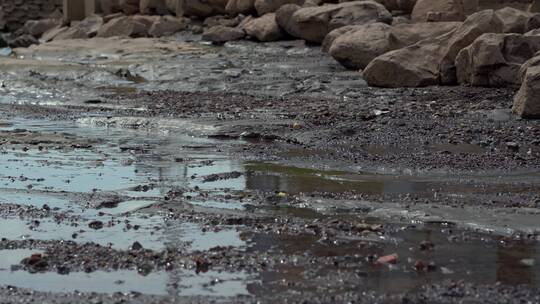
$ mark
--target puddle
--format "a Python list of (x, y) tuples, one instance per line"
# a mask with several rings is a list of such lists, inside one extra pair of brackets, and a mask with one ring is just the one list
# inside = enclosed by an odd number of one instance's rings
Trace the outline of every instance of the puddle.
[(72, 272), (66, 275), (62, 275), (50, 272), (33, 274), (22, 270), (12, 270), (12, 265), (19, 265), (22, 260), (36, 253), (44, 253), (38, 250), (24, 250), (0, 250), (0, 286), (6, 285), (46, 292), (85, 292), (108, 293), (122, 292), (123, 293), (138, 292), (150, 295), (169, 295), (173, 293), (184, 296), (228, 296), (248, 295), (247, 284), (252, 279), (245, 273), (241, 272), (237, 273), (210, 271), (202, 273), (197, 273), (185, 271), (175, 272), (153, 272), (144, 276), (135, 271), (124, 270), (107, 272), (99, 271), (90, 273), (78, 272)]
[(181, 278), (179, 283), (180, 287), (180, 291), (176, 293), (181, 296), (218, 296), (229, 297), (241, 295), (247, 295), (251, 294), (248, 290), (247, 285), (249, 278), (245, 273), (233, 273), (209, 271), (210, 272), (195, 274)]
[(147, 276), (141, 276), (135, 271), (104, 272), (100, 271), (91, 273), (71, 273), (68, 275), (62, 275), (55, 273), (43, 273), (31, 274), (27, 272), (18, 271), (7, 274), (0, 275), (0, 285), (7, 285), (31, 289), (36, 291), (65, 293), (74, 291), (83, 292), (114, 293), (116, 292), (129, 293), (133, 291), (151, 295), (168, 295), (167, 286), (170, 277), (165, 273), (152, 273)]
[[(430, 198), (439, 191), (460, 194), (479, 191), (463, 177), (392, 174), (313, 169), (267, 163), (245, 163), (232, 159), (226, 152), (239, 142), (203, 139), (176, 132), (107, 128), (74, 123), (16, 120), (1, 127), (7, 132), (37, 131), (74, 141), (86, 138), (92, 146), (78, 147), (48, 145), (48, 148), (4, 149), (0, 154), (0, 202), (28, 205), (40, 208), (45, 204), (82, 219), (56, 222), (54, 218), (35, 219), (12, 217), (0, 219), (1, 237), (9, 239), (70, 240), (81, 243), (91, 242), (125, 251), (136, 241), (145, 248), (157, 251), (173, 248), (186, 252), (207, 251), (217, 247), (232, 247), (233, 253), (254, 250), (261, 252), (278, 252), (292, 256), (336, 257), (354, 262), (351, 267), (357, 267), (354, 287), (365, 291), (396, 292), (415, 289), (422, 285), (447, 279), (462, 279), (479, 282), (538, 285), (540, 262), (527, 264), (522, 261), (540, 261), (540, 245), (524, 243), (500, 244), (496, 242), (466, 242), (457, 246), (449, 240), (450, 234), (444, 227), (421, 226), (386, 235), (372, 233), (356, 237), (323, 238), (316, 236), (257, 234), (249, 237), (236, 226), (204, 226), (198, 223), (167, 220), (160, 215), (140, 214), (137, 210), (165, 201), (172, 189), (183, 194), (182, 200), (198, 207), (211, 208), (218, 213), (253, 212), (236, 196), (235, 190), (293, 194), (321, 192), (336, 193), (355, 192), (361, 194), (388, 195), (413, 194)], [(51, 273), (30, 274), (23, 271), (11, 271), (11, 265), (34, 252), (24, 251), (0, 251), (0, 285), (12, 285), (41, 291), (64, 292), (72, 291), (110, 293), (135, 291), (154, 295), (207, 296), (226, 296), (247, 295), (251, 277), (243, 273), (209, 272), (197, 274), (183, 271), (155, 272), (143, 277), (134, 271), (71, 273), (67, 276)], [(487, 219), (473, 217), (479, 213), (465, 208), (461, 213), (444, 209), (430, 210), (412, 206), (405, 215), (398, 207), (380, 204), (375, 208), (371, 207), (350, 216), (377, 217), (377, 222), (429, 222), (451, 218), (460, 219), (459, 226), (507, 235), (524, 227), (535, 227), (535, 216), (528, 216), (521, 227), (508, 225), (516, 219), (484, 212)], [(314, 198), (321, 202), (295, 206), (277, 204), (263, 207), (272, 215), (318, 221), (341, 210), (357, 210), (369, 202), (352, 201), (324, 210), (312, 206), (331, 206), (329, 200)], [(266, 290), (279, 293), (285, 280), (306, 280), (315, 287), (337, 278), (328, 276), (336, 272), (316, 266), (312, 269), (290, 268), (257, 274)], [(391, 267), (375, 267), (366, 261), (367, 255), (399, 254), (399, 263)], [(92, 209), (92, 196), (119, 197), (121, 202), (108, 208)], [(456, 153), (483, 153), (478, 147), (465, 145), (452, 146), (440, 145), (431, 148)], [(419, 274), (413, 267), (416, 260), (436, 263), (438, 271)], [(435, 251), (420, 251), (415, 248), (426, 239), (436, 244)], [(503, 181), (521, 181), (524, 174), (505, 174)], [(96, 230), (89, 227), (89, 223), (97, 220), (103, 223), (103, 227)], [(481, 176), (500, 181), (498, 174)], [(373, 153), (377, 153), (377, 147), (371, 147)]]
[(127, 224), (118, 222), (125, 220), (121, 218), (114, 220), (115, 225), (108, 228), (108, 221), (111, 217), (101, 217), (98, 219), (104, 223), (104, 228), (97, 230), (92, 229), (87, 226), (90, 221), (81, 221), (77, 226), (68, 222), (59, 224), (49, 219), (41, 219), (38, 226), (30, 225), (30, 221), (25, 221), (18, 218), (10, 218), (0, 219), (0, 231), (2, 231), (2, 237), (14, 240), (30, 239), (45, 240), (73, 240), (81, 243), (92, 242), (105, 246), (113, 245), (111, 247), (122, 250), (126, 250), (136, 241), (140, 242), (145, 248), (159, 250), (165, 247), (160, 230), (163, 225), (163, 221), (157, 217), (143, 220), (136, 217), (129, 217), (129, 225), (133, 226), (137, 225), (141, 228), (135, 229), (127, 229)]
[(340, 193), (352, 191), (367, 194), (395, 194), (425, 192), (432, 188), (432, 183), (425, 181), (417, 181), (402, 177), (398, 177), (390, 175), (374, 174), (356, 174), (338, 171), (326, 171), (285, 166), (274, 164), (259, 163), (255, 164), (246, 164), (247, 175), (246, 188), (252, 190), (270, 191), (271, 192), (277, 191), (295, 194), (301, 193), (324, 192)]
[(491, 191), (495, 193), (502, 190), (510, 192), (522, 191), (518, 184), (526, 181), (537, 184), (540, 171), (528, 172), (503, 173), (491, 172), (468, 175), (432, 174), (427, 173), (412, 175), (387, 174), (374, 172), (363, 172), (355, 173), (343, 171), (313, 169), (269, 163), (246, 163), (245, 167), (246, 175), (246, 189), (273, 192), (284, 192), (292, 194), (307, 193), (340, 193), (351, 192), (359, 194), (386, 195), (412, 194), (422, 197), (430, 198), (441, 192), (455, 194), (476, 193), (480, 190), (477, 185), (471, 184), (470, 179), (494, 183), (490, 188), (484, 188), (480, 191)]
[(194, 250), (205, 251), (219, 246), (222, 247), (235, 247), (239, 250), (245, 246), (245, 242), (240, 237), (240, 233), (232, 228), (224, 227), (220, 227), (220, 230), (213, 231), (211, 230), (203, 231), (201, 225), (190, 223), (184, 223), (178, 226), (172, 225), (168, 225), (164, 232), (164, 237), (173, 247), (176, 242), (188, 242), (190, 250)]
[(437, 144), (439, 145), (434, 145), (430, 147), (433, 151), (444, 153), (454, 153), (475, 154), (482, 154), (486, 152), (486, 149), (480, 146), (472, 144)]
[[(17, 240), (27, 239), (48, 240), (72, 240), (80, 243), (91, 242), (121, 250), (127, 250), (135, 242), (139, 242), (145, 248), (160, 251), (168, 247), (175, 247), (185, 248), (192, 251), (197, 250), (204, 251), (218, 246), (229, 247), (241, 247), (246, 244), (240, 238), (240, 233), (232, 229), (224, 228), (218, 231), (203, 231), (200, 225), (192, 223), (166, 223), (160, 216), (144, 217), (137, 216), (123, 217), (104, 216), (92, 218), (75, 224), (68, 222), (59, 224), (49, 219), (41, 219), (37, 226), (29, 221), (24, 221), (18, 218), (8, 218), (0, 219), (0, 229), (2, 238)], [(104, 223), (104, 227), (97, 230), (92, 229), (87, 225), (93, 220), (98, 220)]]
[[(66, 150), (26, 151), (4, 151), (0, 156), (0, 164), (4, 167), (0, 174), (0, 182), (3, 187), (13, 189), (26, 189), (30, 188), (38, 190), (78, 192), (112, 191), (137, 197), (164, 196), (172, 186), (189, 187), (198, 187), (208, 190), (219, 188), (243, 189), (245, 183), (242, 178), (221, 181), (213, 183), (203, 183), (197, 178), (210, 174), (228, 172), (241, 169), (240, 165), (228, 160), (221, 160), (222, 156), (214, 155), (215, 146), (214, 141), (185, 136), (173, 136), (151, 132), (112, 129), (96, 127), (82, 128), (71, 124), (43, 125), (33, 122), (26, 122), (13, 125), (12, 129), (23, 127), (28, 130), (41, 130), (41, 132), (71, 132), (78, 137), (87, 137), (95, 139), (107, 137), (108, 143), (95, 144), (89, 149)], [(139, 185), (155, 184), (155, 186), (146, 191), (132, 191)], [(206, 160), (213, 160), (207, 165), (196, 165), (198, 159), (204, 164)], [(192, 162), (177, 162), (173, 159), (188, 159)]]
[(61, 198), (44, 194), (28, 192), (9, 191), (5, 189), (0, 189), (0, 203), (4, 203), (22, 205), (32, 206), (38, 208), (42, 208), (46, 204), (52, 209), (56, 209), (64, 210), (68, 208), (73, 206), (69, 200), (64, 198)]
[[(536, 242), (498, 242), (495, 238), (485, 237), (491, 242), (471, 241), (455, 243), (451, 240), (453, 236), (460, 238), (463, 232), (437, 225), (404, 229), (391, 236), (396, 239), (382, 242), (383, 246), (364, 246), (360, 240), (335, 243), (331, 242), (321, 242), (318, 237), (256, 234), (249, 243), (249, 248), (270, 252), (280, 252), (288, 255), (303, 254), (308, 251), (310, 256), (335, 257), (344, 274), (344, 289), (350, 288), (351, 284), (356, 292), (367, 291), (375, 291), (381, 293), (401, 293), (405, 291), (413, 291), (424, 285), (449, 280), (473, 282), (481, 284), (494, 284), (498, 282), (513, 286), (524, 284), (534, 287), (540, 287), (540, 244)], [(315, 266), (311, 269), (290, 265), (284, 266), (273, 272), (261, 272), (262, 285), (270, 292), (279, 292), (281, 282), (302, 280), (306, 274), (317, 285), (333, 278), (328, 276), (333, 270)], [(382, 256), (391, 254), (398, 254), (398, 262), (394, 265), (374, 265), (366, 260), (367, 255)], [(431, 263), (435, 266), (433, 270), (418, 272), (415, 268), (416, 261), (422, 261), (426, 264)], [(433, 249), (421, 250), (420, 245), (424, 240), (434, 244)], [(353, 278), (345, 276), (346, 271), (353, 269), (356, 274)], [(337, 290), (338, 294), (347, 290)]]

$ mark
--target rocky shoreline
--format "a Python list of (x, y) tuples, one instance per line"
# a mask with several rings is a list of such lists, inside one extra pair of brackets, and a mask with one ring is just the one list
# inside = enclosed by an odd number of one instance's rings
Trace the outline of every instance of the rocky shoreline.
[[(101, 15), (96, 15), (65, 25), (62, 20), (54, 18), (30, 21), (7, 38), (7, 45), (14, 47), (27, 47), (33, 44), (57, 40), (120, 36), (139, 37), (161, 37), (187, 30), (202, 35), (203, 40), (219, 43), (247, 38), (263, 42), (295, 38), (322, 45), (323, 50), (349, 69), (360, 70), (358, 77), (364, 77), (369, 85), (379, 87), (420, 87), (434, 85), (457, 85), (488, 87), (521, 87), (515, 98), (513, 112), (526, 119), (540, 116), (537, 94), (537, 53), (540, 47), (537, 34), (540, 26), (540, 14), (535, 13), (537, 2), (503, 3), (453, 0), (435, 1), (348, 1), (337, 3), (323, 3), (327, 1), (249, 1), (224, 0), (205, 3), (197, 1), (134, 1), (104, 2)], [(147, 15), (153, 13), (163, 15)]]

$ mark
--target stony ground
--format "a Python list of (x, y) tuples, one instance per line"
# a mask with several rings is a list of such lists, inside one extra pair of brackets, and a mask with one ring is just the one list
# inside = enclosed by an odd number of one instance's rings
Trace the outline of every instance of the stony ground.
[[(366, 87), (356, 73), (345, 71), (317, 50), (293, 41), (258, 46), (244, 41), (218, 48), (198, 43), (195, 37), (180, 37), (183, 51), (166, 50), (156, 59), (139, 48), (119, 58), (108, 56), (106, 43), (102, 52), (80, 59), (81, 49), (60, 51), (61, 47), (32, 50), (26, 60), (4, 60), (1, 112), (2, 193), (69, 198), (70, 206), (0, 201), (0, 216), (7, 231), (11, 219), (19, 219), (29, 230), (30, 238), (6, 232), (0, 243), (0, 255), (15, 249), (35, 251), (2, 275), (15, 281), (0, 288), (0, 303), (71, 303), (75, 302), (114, 303), (243, 302), (304, 303), (538, 303), (538, 245), (540, 122), (516, 119), (510, 112), (514, 90), (455, 87), (387, 90)], [(115, 293), (38, 291), (17, 286), (16, 274), (66, 275), (66, 280), (84, 274), (107, 277), (100, 272), (132, 271), (141, 280), (165, 273), (168, 278), (166, 295), (138, 292)], [(78, 176), (92, 173), (104, 171), (105, 181), (83, 187)], [(196, 240), (215, 233), (219, 241), (196, 249)], [(193, 241), (178, 236), (187, 224), (196, 227)], [(128, 168), (128, 190), (106, 184), (125, 179), (123, 168)], [(243, 292), (224, 295), (228, 286), (240, 282)], [(153, 203), (128, 208), (128, 203), (144, 197)], [(154, 244), (161, 234), (174, 239), (174, 243)], [(109, 246), (100, 241), (101, 232), (114, 235)], [(198, 285), (197, 291), (187, 296), (184, 285)], [(221, 234), (230, 231), (238, 235), (233, 243)], [(204, 284), (192, 283), (193, 276), (202, 278)], [(190, 173), (176, 174), (177, 167)], [(51, 233), (52, 237), (40, 237), (39, 233)], [(187, 133), (192, 139), (177, 139)]]

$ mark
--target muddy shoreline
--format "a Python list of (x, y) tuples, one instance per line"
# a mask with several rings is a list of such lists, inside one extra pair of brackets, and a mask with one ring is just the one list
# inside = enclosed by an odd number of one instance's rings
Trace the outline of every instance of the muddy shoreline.
[[(168, 51), (155, 57), (137, 51), (112, 58), (105, 49), (81, 59), (85, 48), (52, 52), (35, 48), (25, 59), (0, 61), (4, 67), (0, 108), (1, 187), (0, 224), (3, 228), (0, 253), (11, 265), (1, 265), (0, 295), (5, 303), (20, 301), (131, 303), (215, 302), (322, 303), (463, 303), (504, 303), (539, 302), (539, 267), (540, 159), (540, 125), (538, 120), (520, 120), (509, 114), (514, 90), (458, 87), (434, 87), (418, 89), (378, 89), (368, 88), (314, 48), (296, 41), (262, 44), (239, 42), (217, 47), (198, 43), (195, 37), (177, 37), (185, 51)], [(396, 264), (378, 261), (396, 253)], [(59, 72), (58, 63), (68, 70)]]

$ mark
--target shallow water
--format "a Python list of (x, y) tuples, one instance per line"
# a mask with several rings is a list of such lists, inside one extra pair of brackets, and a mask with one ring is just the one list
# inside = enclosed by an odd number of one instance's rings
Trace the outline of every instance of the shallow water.
[[(481, 284), (493, 284), (497, 282), (508, 285), (521, 285), (540, 286), (540, 244), (536, 242), (498, 241), (496, 237), (485, 236), (485, 242), (468, 241), (457, 244), (452, 241), (452, 237), (462, 238), (464, 232), (441, 224), (421, 225), (405, 226), (390, 238), (385, 237), (367, 236), (363, 239), (341, 240), (334, 242), (322, 242), (312, 236), (293, 237), (274, 235), (255, 234), (249, 244), (249, 248), (273, 252), (281, 252), (290, 255), (301, 254), (307, 251), (311, 256), (334, 257), (343, 270), (353, 266), (357, 275), (353, 278), (343, 276), (343, 289), (353, 284), (356, 291), (375, 291), (383, 293), (397, 293), (407, 290), (414, 290), (424, 285), (449, 280), (474, 282)], [(311, 278), (323, 284), (325, 280), (336, 279), (326, 277), (333, 272), (329, 269), (319, 269), (314, 273), (308, 268), (300, 267), (288, 266), (283, 267), (278, 271), (261, 273), (261, 282), (279, 289), (278, 282), (299, 280), (298, 274), (310, 274)], [(396, 265), (374, 265), (367, 260), (367, 256), (383, 256), (397, 253), (398, 259)], [(426, 264), (433, 263), (434, 267), (433, 271), (416, 271), (415, 264), (418, 260)], [(429, 250), (421, 250), (419, 244), (425, 240), (434, 244), (434, 248)], [(384, 244), (383, 248), (364, 246), (367, 240)]]
[[(248, 295), (247, 286), (250, 277), (244, 273), (234, 273), (210, 271), (203, 273), (194, 273), (186, 271), (174, 272), (154, 272), (143, 276), (136, 271), (125, 270), (108, 272), (102, 271), (96, 271), (91, 273), (73, 272), (64, 275), (50, 272), (44, 273), (31, 273), (21, 270), (13, 270), (11, 266), (18, 265), (21, 260), (39, 252), (39, 250), (0, 250), (0, 257), (0, 285), (7, 285), (47, 292), (86, 292), (109, 293), (121, 292), (123, 293), (138, 292), (151, 295), (168, 295), (174, 293), (186, 296), (220, 295), (225, 296)], [(173, 284), (178, 287), (172, 288)]]
[[(367, 235), (363, 238), (339, 239), (329, 243), (310, 236), (280, 236), (269, 234), (242, 234), (241, 227), (220, 226), (215, 231), (193, 222), (170, 221), (161, 213), (150, 214), (140, 210), (165, 202), (171, 190), (183, 194), (177, 199), (189, 206), (207, 208), (218, 212), (247, 212), (246, 203), (226, 195), (230, 193), (259, 192), (278, 194), (282, 197), (326, 192), (336, 194), (349, 192), (374, 195), (415, 195), (429, 197), (440, 191), (460, 195), (477, 191), (476, 186), (461, 182), (461, 177), (446, 177), (439, 175), (406, 175), (325, 170), (262, 162), (241, 162), (227, 153), (230, 148), (243, 143), (236, 141), (218, 141), (176, 132), (111, 128), (57, 121), (13, 120), (0, 128), (9, 132), (24, 130), (65, 136), (70, 140), (90, 143), (90, 147), (80, 148), (64, 145), (60, 148), (37, 149), (34, 145), (26, 149), (16, 143), (0, 152), (0, 204), (12, 203), (40, 208), (44, 205), (78, 218), (59, 222), (49, 218), (39, 219), (39, 223), (11, 215), (0, 218), (0, 237), (12, 240), (34, 239), (41, 240), (71, 240), (81, 243), (91, 242), (125, 251), (136, 241), (145, 248), (159, 251), (168, 248), (179, 248), (187, 252), (206, 251), (216, 247), (232, 247), (241, 251), (259, 250), (294, 255), (332, 256), (360, 260), (371, 254), (380, 255), (398, 253), (401, 262), (394, 266), (375, 267), (365, 261), (360, 261), (356, 285), (367, 291), (396, 292), (413, 289), (423, 284), (449, 279), (464, 279), (476, 282), (539, 285), (540, 248), (536, 242), (503, 244), (477, 241), (456, 245), (448, 241), (449, 234), (445, 227), (420, 226), (396, 232), (393, 236)], [(305, 276), (315, 275), (314, 280), (324, 280), (325, 273), (309, 274), (309, 269), (283, 267), (271, 272), (263, 271), (257, 274), (209, 272), (198, 274), (183, 271), (155, 272), (143, 277), (135, 271), (72, 273), (66, 276), (54, 273), (31, 274), (21, 270), (12, 271), (10, 267), (36, 251), (0, 251), (0, 285), (11, 285), (43, 291), (62, 292), (78, 291), (107, 293), (136, 291), (156, 295), (211, 295), (230, 296), (260, 293), (257, 284), (270, 284), (267, 291), (278, 291), (284, 280), (299, 280)], [(486, 220), (469, 216), (469, 211), (428, 210), (411, 208), (407, 210), (395, 205), (362, 205), (370, 202), (351, 201), (333, 205), (337, 209), (352, 210), (365, 208), (366, 212), (356, 214), (376, 223), (404, 223), (455, 220), (457, 234), (461, 228), (479, 228), (505, 235), (503, 228), (510, 222), (495, 216)], [(330, 205), (330, 201), (322, 201), (306, 206), (262, 206), (268, 214), (309, 219), (325, 219), (326, 214), (320, 213), (317, 206)], [(411, 264), (418, 260), (436, 263), (438, 271), (419, 274)], [(436, 251), (420, 252), (415, 249), (426, 238), (437, 244)], [(239, 176), (207, 182), (206, 175), (240, 172)], [(516, 173), (501, 180), (510, 184), (530, 173)], [(94, 220), (104, 222), (104, 228), (94, 230), (87, 225)], [(98, 208), (97, 202), (112, 200), (110, 208)], [(365, 243), (379, 244), (373, 251), (364, 248)], [(483, 177), (498, 180), (498, 175)], [(509, 228), (509, 235), (516, 231)]]

